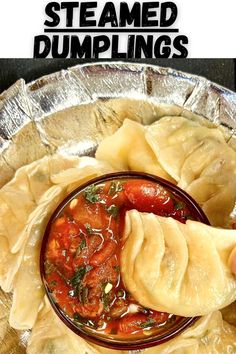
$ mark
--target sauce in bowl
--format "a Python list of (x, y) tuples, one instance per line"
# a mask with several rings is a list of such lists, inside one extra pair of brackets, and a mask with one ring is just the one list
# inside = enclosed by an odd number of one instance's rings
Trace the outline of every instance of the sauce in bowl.
[(69, 321), (72, 330), (76, 328), (93, 332), (105, 338), (124, 340), (142, 340), (168, 331), (173, 327), (182, 326), (183, 318), (175, 315), (155, 311), (141, 306), (126, 289), (122, 281), (120, 270), (120, 254), (122, 247), (122, 235), (124, 227), (125, 215), (127, 210), (135, 209), (141, 212), (149, 212), (161, 216), (172, 217), (183, 223), (190, 219), (208, 222), (202, 211), (189, 196), (173, 185), (156, 177), (139, 173), (128, 173), (113, 174), (91, 181), (74, 192), (60, 205), (52, 217), (47, 227), (41, 253), (41, 266), (44, 283), (51, 302), (54, 308), (60, 316)]

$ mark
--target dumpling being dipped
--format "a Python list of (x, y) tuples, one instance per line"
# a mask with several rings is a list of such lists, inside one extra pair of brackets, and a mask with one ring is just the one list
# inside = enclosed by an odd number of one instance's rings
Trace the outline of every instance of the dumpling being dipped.
[(138, 302), (144, 306), (158, 311), (162, 311), (188, 317), (204, 315), (224, 307), (236, 300), (236, 279), (231, 272), (229, 264), (230, 256), (236, 245), (236, 231), (219, 229), (189, 219), (185, 225), (171, 218), (162, 217), (147, 213), (140, 213), (134, 209), (126, 213), (124, 236), (125, 243), (121, 255), (121, 269), (124, 282), (128, 290)]

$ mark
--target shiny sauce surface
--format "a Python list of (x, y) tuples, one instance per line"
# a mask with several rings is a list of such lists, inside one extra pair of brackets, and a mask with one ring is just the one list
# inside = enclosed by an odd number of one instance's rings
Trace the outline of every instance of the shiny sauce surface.
[(142, 307), (125, 288), (121, 278), (120, 267), (120, 254), (122, 247), (122, 235), (124, 227), (125, 214), (127, 210), (135, 209), (141, 212), (151, 212), (157, 215), (175, 218), (181, 222), (185, 223), (187, 219), (195, 219), (185, 203), (167, 189), (154, 182), (143, 179), (116, 179), (97, 184), (90, 185), (79, 193), (76, 197), (69, 202), (52, 223), (44, 257), (44, 268), (47, 285), (52, 298), (59, 308), (78, 326), (86, 326), (102, 333), (114, 336), (125, 337), (132, 335), (139, 337), (146, 336), (154, 333), (164, 326), (169, 327), (175, 322), (179, 321), (180, 317)]

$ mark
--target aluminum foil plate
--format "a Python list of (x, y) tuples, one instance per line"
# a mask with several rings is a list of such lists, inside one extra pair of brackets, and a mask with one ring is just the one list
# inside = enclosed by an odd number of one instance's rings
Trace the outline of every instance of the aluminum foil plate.
[[(18, 168), (44, 156), (58, 151), (64, 154), (77, 155), (93, 155), (99, 142), (105, 137), (111, 134), (121, 126), (124, 119), (129, 118), (147, 124), (167, 115), (180, 115), (193, 119), (201, 119), (205, 125), (213, 123), (223, 127), (228, 135), (229, 144), (236, 149), (236, 93), (228, 90), (201, 77), (161, 67), (141, 64), (119, 63), (110, 63), (80, 65), (38, 79), (32, 83), (26, 84), (22, 78), (0, 95), (0, 187), (10, 180)], [(8, 327), (8, 320), (9, 310), (11, 303), (11, 294), (4, 294), (0, 289), (0, 354), (22, 354), (26, 352), (27, 339), (29, 335), (28, 331), (16, 331)]]

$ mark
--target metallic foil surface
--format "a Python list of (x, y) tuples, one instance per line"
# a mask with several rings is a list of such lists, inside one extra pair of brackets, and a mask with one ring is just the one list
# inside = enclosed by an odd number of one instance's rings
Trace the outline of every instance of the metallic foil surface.
[[(80, 65), (40, 78), (27, 85), (22, 78), (0, 95), (0, 188), (10, 180), (18, 168), (46, 155), (58, 152), (65, 154), (82, 156), (87, 155), (93, 156), (99, 142), (105, 137), (113, 133), (121, 126), (124, 119), (129, 118), (148, 125), (166, 115), (180, 115), (193, 119), (200, 119), (205, 124), (213, 123), (223, 127), (228, 137), (229, 144), (236, 149), (236, 93), (211, 82), (204, 78), (162, 67), (139, 64), (110, 62), (106, 63)], [(17, 331), (9, 327), (8, 322), (9, 308), (11, 304), (11, 294), (5, 294), (0, 290), (0, 354), (17, 354), (25, 353), (29, 331)]]

